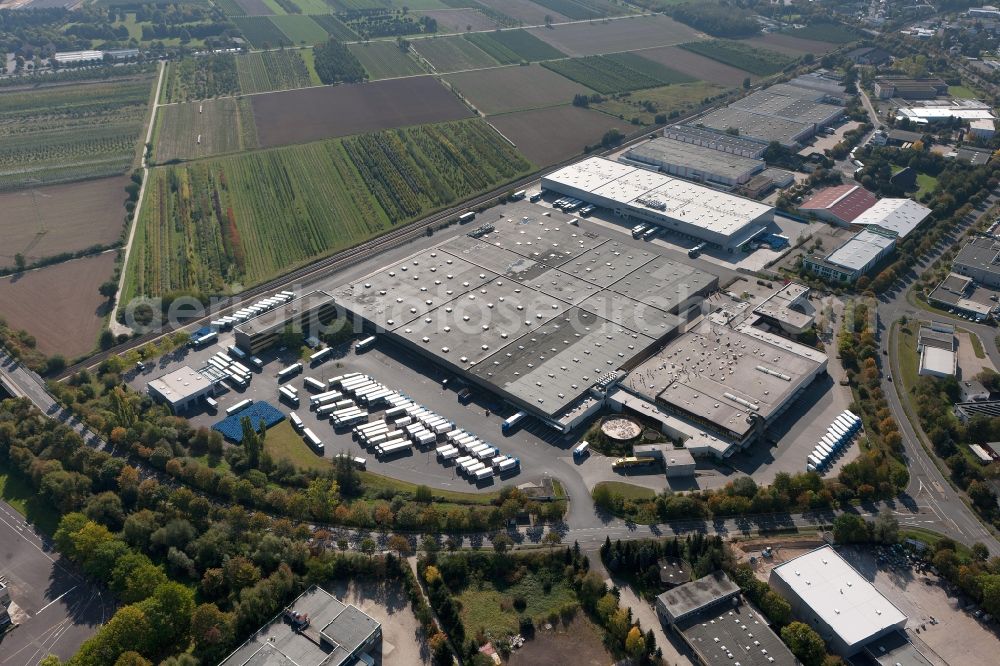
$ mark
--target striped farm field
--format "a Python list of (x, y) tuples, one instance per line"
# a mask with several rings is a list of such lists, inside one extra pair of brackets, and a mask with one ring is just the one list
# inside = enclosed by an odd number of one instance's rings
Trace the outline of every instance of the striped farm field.
[(291, 14), (282, 16), (274, 16), (269, 18), (287, 37), (290, 42), (294, 44), (313, 45), (326, 41), (328, 37), (327, 32), (309, 16)]
[(497, 66), (499, 62), (470, 41), (460, 36), (455, 37), (422, 39), (413, 41), (412, 46), (415, 51), (429, 62), (437, 72), (444, 73)]
[(249, 100), (245, 98), (220, 98), (220, 99), (161, 106), (158, 113), (152, 162), (160, 164), (207, 157), (257, 148), (257, 136)]
[(152, 169), (126, 276), (126, 300), (139, 295), (156, 296), (175, 291), (202, 295), (234, 293), (315, 259), (356, 244), (378, 234), (518, 178), (531, 170), (533, 165), (482, 120), (470, 120), (410, 127)]
[(327, 32), (329, 36), (342, 41), (358, 39), (358, 35), (340, 20), (334, 16), (329, 14), (317, 14), (310, 17)]
[(361, 63), (371, 80), (416, 75), (425, 73), (414, 59), (405, 52), (393, 41), (375, 41), (366, 43), (350, 44), (348, 47), (351, 52)]
[(291, 41), (271, 20), (270, 16), (247, 16), (245, 17), (234, 17), (233, 21), (253, 47), (259, 49), (277, 47), (283, 45), (291, 45)]
[(240, 90), (244, 94), (301, 88), (313, 85), (313, 79), (300, 50), (284, 50), (280, 51), (253, 52), (235, 56)]
[(523, 61), (538, 61), (565, 57), (564, 53), (524, 30), (507, 30), (488, 33), (472, 33), (465, 36), (478, 47), (503, 64), (511, 64)]
[(544, 62), (543, 66), (565, 77), (603, 94), (650, 88), (673, 83), (692, 82), (693, 78), (669, 68), (661, 64), (630, 53), (623, 53), (604, 56), (590, 56)]

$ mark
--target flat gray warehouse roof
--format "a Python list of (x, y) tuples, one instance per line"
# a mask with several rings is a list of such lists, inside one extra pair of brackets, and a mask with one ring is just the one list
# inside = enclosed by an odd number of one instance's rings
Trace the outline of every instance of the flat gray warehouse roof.
[(842, 115), (844, 111), (841, 107), (779, 93), (770, 89), (758, 91), (732, 103), (729, 107), (745, 109), (758, 114), (810, 124), (824, 124)]
[(669, 164), (680, 166), (710, 174), (716, 174), (735, 181), (740, 181), (749, 175), (764, 168), (764, 164), (759, 160), (716, 150), (706, 150), (699, 146), (668, 138), (661, 137), (640, 144), (623, 154), (627, 159), (657, 166)]
[(707, 321), (668, 344), (654, 356), (645, 361), (626, 377), (622, 384), (633, 392), (681, 413), (712, 424), (719, 429), (741, 437), (754, 427), (748, 422), (751, 412), (765, 419), (780, 411), (789, 399), (810, 382), (825, 365), (818, 352), (788, 341), (789, 350), (779, 347), (759, 337)]
[(746, 110), (733, 107), (728, 107), (715, 111), (696, 120), (696, 124), (723, 132), (732, 127), (739, 131), (739, 135), (767, 142), (776, 141), (785, 146), (793, 146), (801, 139), (812, 133), (814, 129), (812, 124), (757, 114)]
[(674, 334), (682, 320), (677, 315), (717, 286), (717, 277), (644, 249), (636, 249), (568, 224), (569, 216), (553, 212), (551, 217), (541, 215), (545, 209), (525, 203), (508, 205), (492, 221), (494, 229), (487, 233), (458, 236), (334, 290), (338, 305), (394, 337), (399, 342), (489, 386), (551, 419), (580, 397), (605, 374), (629, 366), (650, 347)]
[(768, 625), (765, 619), (747, 605), (716, 612), (709, 611), (678, 624), (678, 630), (708, 666), (739, 664), (743, 666), (791, 666), (798, 663), (794, 656), (780, 638)]
[(657, 605), (666, 610), (670, 617), (679, 622), (691, 615), (699, 612), (726, 598), (739, 594), (740, 588), (721, 571), (716, 571), (699, 579), (683, 584), (660, 594), (657, 598)]
[(735, 136), (711, 129), (689, 125), (675, 125), (664, 128), (662, 136), (691, 144), (708, 147), (719, 151), (733, 153), (755, 158), (761, 156), (767, 147), (763, 142), (744, 137)]

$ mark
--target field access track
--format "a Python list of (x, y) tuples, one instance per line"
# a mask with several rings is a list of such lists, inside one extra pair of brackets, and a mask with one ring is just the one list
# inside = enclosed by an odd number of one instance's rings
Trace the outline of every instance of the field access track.
[(282, 92), (252, 96), (252, 102), (260, 147), (266, 148), (413, 125), (450, 121), (471, 117), (471, 113), (460, 101), (432, 76), (419, 76), (371, 83), (340, 85)]

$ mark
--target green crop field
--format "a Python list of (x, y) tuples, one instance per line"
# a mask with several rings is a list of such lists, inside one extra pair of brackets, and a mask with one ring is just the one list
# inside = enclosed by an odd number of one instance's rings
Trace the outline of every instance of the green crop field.
[(689, 83), (680, 83), (658, 88), (645, 89), (639, 91), (608, 96), (602, 102), (590, 104), (590, 108), (618, 117), (626, 121), (644, 125), (653, 125), (658, 114), (669, 114), (673, 111), (683, 114), (691, 112), (701, 107), (706, 99), (724, 92), (727, 88), (717, 84), (701, 81)]
[(85, 82), (69, 85), (0, 92), (0, 191), (42, 184), (59, 183), (126, 173), (134, 164), (154, 81), (153, 75), (141, 75), (134, 78), (109, 82)]
[(346, 41), (359, 39), (358, 35), (335, 16), (328, 14), (312, 15), (311, 18), (323, 28), (327, 32), (329, 36), (339, 40)]
[(465, 36), (482, 50), (503, 64), (511, 64), (523, 61), (538, 61), (566, 57), (563, 53), (524, 30), (507, 30), (498, 32), (484, 33), (473, 33)]
[(543, 66), (600, 93), (604, 94), (655, 87), (673, 83), (690, 82), (693, 78), (654, 62), (632, 54), (625, 53), (606, 56), (592, 56), (543, 62)]
[(630, 52), (610, 54), (606, 57), (632, 70), (661, 82), (666, 85), (678, 83), (690, 83), (699, 80), (694, 77), (670, 68), (663, 64), (643, 57), (639, 54)]
[(412, 127), (212, 159), (153, 169), (149, 179), (128, 269), (125, 300), (138, 295), (162, 295), (176, 290), (207, 294), (236, 292), (316, 258), (347, 247), (473, 195), (511, 181), (528, 172), (533, 166), (483, 121), (471, 120)]
[(246, 94), (300, 88), (313, 85), (313, 80), (306, 62), (304, 61), (300, 50), (284, 50), (247, 53), (235, 57), (240, 91)]
[(471, 42), (463, 37), (450, 37), (414, 40), (412, 44), (415, 51), (432, 64), (437, 72), (443, 73), (497, 66), (498, 62), (488, 54)]
[(162, 102), (175, 102), (210, 98), (222, 95), (231, 95), (240, 93), (236, 56), (232, 54), (219, 54), (215, 55), (168, 62), (161, 98)]
[(627, 9), (621, 6), (617, 6), (605, 0), (534, 0), (535, 3), (569, 18), (575, 20), (591, 19), (629, 13)]
[(709, 40), (680, 44), (681, 48), (751, 73), (760, 76), (768, 76), (781, 71), (795, 60), (791, 57), (776, 52), (735, 41), (722, 39)]
[(269, 17), (271, 21), (284, 33), (292, 44), (301, 44), (312, 45), (324, 42), (329, 38), (327, 32), (309, 16), (289, 14), (291, 15)]
[(253, 149), (258, 146), (250, 99), (222, 98), (200, 102), (192, 102), (162, 106), (158, 111), (152, 161), (159, 164), (205, 157)]
[(310, 15), (314, 15), (329, 14), (330, 8), (324, 0), (292, 0), (301, 10), (303, 14)]
[(213, 0), (215, 5), (228, 17), (246, 16), (246, 11), (234, 0)]
[(816, 22), (801, 28), (782, 30), (783, 33), (799, 38), (808, 39), (838, 44), (848, 43), (859, 39), (863, 36), (856, 30), (848, 26), (839, 23), (825, 22)]
[(275, 47), (285, 44), (292, 44), (289, 39), (268, 16), (233, 17), (233, 21), (253, 47), (258, 49)]
[(414, 75), (425, 73), (414, 59), (409, 56), (392, 41), (377, 41), (359, 44), (351, 44), (347, 47), (361, 63), (371, 80)]

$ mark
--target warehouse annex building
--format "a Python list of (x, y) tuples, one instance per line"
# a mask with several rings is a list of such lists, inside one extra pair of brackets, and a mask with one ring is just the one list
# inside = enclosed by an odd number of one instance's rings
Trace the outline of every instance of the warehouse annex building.
[(555, 428), (567, 432), (603, 404), (593, 396), (679, 333), (689, 311), (718, 287), (718, 277), (645, 249), (637, 249), (572, 225), (569, 216), (554, 211), (542, 216), (543, 209), (523, 201), (490, 211), (496, 220), (333, 290), (337, 303), (352, 319), (498, 395)]
[(813, 380), (826, 370), (826, 354), (745, 323), (736, 329), (709, 319), (673, 341), (633, 370), (620, 384), (623, 389), (686, 421), (715, 434), (720, 438), (721, 449), (711, 452), (718, 457), (726, 457), (736, 450), (749, 446), (775, 418), (786, 411)]
[(658, 137), (638, 145), (626, 151), (620, 159), (623, 163), (655, 168), (667, 174), (726, 187), (733, 187), (746, 184), (757, 174), (766, 169), (764, 161), (716, 150), (706, 150), (702, 147), (693, 144), (662, 137)]
[(318, 337), (323, 324), (334, 318), (336, 311), (333, 296), (321, 290), (315, 290), (299, 297), (234, 327), (236, 345), (250, 354), (256, 354), (278, 342), (286, 327), (291, 325), (302, 332), (304, 337), (314, 336)]
[(774, 207), (667, 175), (597, 157), (591, 157), (556, 171), (540, 179), (543, 189), (569, 196), (612, 210), (616, 215), (640, 222), (655, 224), (681, 236), (734, 252), (765, 232), (774, 219)]
[(831, 547), (827, 545), (776, 566), (771, 570), (769, 584), (790, 603), (795, 616), (812, 626), (840, 656), (848, 657), (862, 650), (869, 643), (905, 627), (907, 617)]
[(353, 605), (346, 605), (321, 587), (314, 584), (293, 601), (290, 605), (220, 663), (219, 666), (355, 666), (360, 663), (375, 663), (369, 655), (378, 645), (382, 637), (382, 628), (380, 623)]
[(804, 213), (811, 214), (820, 219), (842, 226), (847, 226), (877, 202), (877, 197), (860, 185), (852, 184), (843, 184), (824, 188), (818, 191), (800, 205), (799, 210)]
[(697, 580), (679, 585), (661, 594), (656, 598), (655, 607), (660, 621), (681, 637), (704, 666), (739, 664), (743, 666), (790, 666), (799, 663), (760, 613), (747, 604), (741, 602), (740, 588), (720, 570)]
[(875, 226), (869, 229), (864, 229), (852, 237), (843, 245), (824, 257), (809, 255), (803, 256), (803, 266), (808, 270), (828, 280), (853, 283), (860, 277), (870, 273), (887, 257), (895, 250), (896, 234)]
[(188, 366), (184, 366), (175, 371), (152, 380), (147, 383), (147, 391), (153, 399), (168, 406), (175, 415), (186, 411), (195, 405), (204, 397), (214, 395), (214, 383), (210, 378)]

